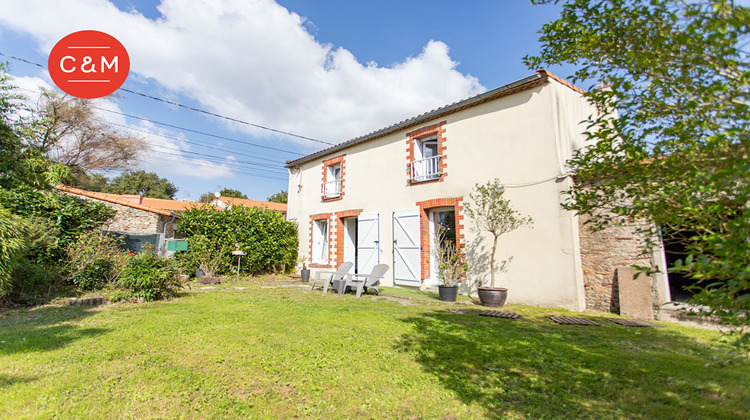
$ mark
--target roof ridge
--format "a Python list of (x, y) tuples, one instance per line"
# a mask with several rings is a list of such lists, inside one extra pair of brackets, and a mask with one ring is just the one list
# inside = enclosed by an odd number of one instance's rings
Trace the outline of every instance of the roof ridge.
[(95, 199), (142, 210), (162, 215), (179, 217), (179, 215), (170, 211), (154, 208), (140, 204), (135, 203), (122, 199), (110, 197), (108, 193), (93, 192), (61, 184), (53, 186), (54, 189)]

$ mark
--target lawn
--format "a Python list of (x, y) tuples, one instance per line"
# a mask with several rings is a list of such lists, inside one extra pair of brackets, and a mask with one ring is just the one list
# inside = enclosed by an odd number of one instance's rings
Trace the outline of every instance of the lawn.
[(100, 418), (104, 417), (231, 418), (590, 418), (687, 418), (726, 419), (745, 418), (750, 410), (750, 366), (713, 363), (725, 359), (725, 349), (715, 342), (716, 333), (669, 324), (664, 328), (626, 328), (604, 320), (604, 315), (586, 315), (604, 326), (559, 326), (545, 318), (550, 314), (568, 314), (559, 310), (513, 306), (505, 308), (524, 315), (519, 321), (477, 316), (480, 307), (368, 296), (359, 299), (266, 280), (231, 283), (204, 290), (198, 285), (172, 301), (143, 304), (111, 304), (100, 307), (50, 306), (0, 313), (0, 418)]

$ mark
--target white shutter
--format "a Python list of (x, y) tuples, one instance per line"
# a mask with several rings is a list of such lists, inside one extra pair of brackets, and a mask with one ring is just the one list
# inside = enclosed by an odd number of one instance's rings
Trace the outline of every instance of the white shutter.
[(360, 214), (357, 221), (358, 225), (357, 261), (358, 273), (365, 274), (369, 274), (375, 266), (380, 263), (380, 250), (379, 213), (373, 213), (371, 214)]
[(416, 286), (420, 286), (421, 282), (420, 235), (420, 218), (419, 209), (410, 209), (397, 211), (393, 213), (393, 236), (394, 234), (393, 253), (394, 259), (393, 263), (394, 275), (394, 283), (397, 285)]

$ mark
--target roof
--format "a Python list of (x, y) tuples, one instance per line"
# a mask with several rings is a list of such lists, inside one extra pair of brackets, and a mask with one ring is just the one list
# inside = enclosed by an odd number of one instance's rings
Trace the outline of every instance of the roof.
[(179, 215), (167, 210), (156, 208), (150, 206), (129, 201), (134, 196), (120, 195), (88, 191), (60, 184), (53, 187), (54, 189), (65, 192), (112, 203), (150, 212), (161, 215), (179, 217)]
[(217, 199), (231, 206), (257, 207), (284, 212), (288, 211), (287, 210), (287, 204), (264, 201), (260, 201), (247, 199), (228, 197), (221, 196)]
[(338, 144), (303, 157), (286, 162), (285, 167), (290, 168), (313, 160), (317, 158), (332, 154), (349, 147), (383, 137), (398, 131), (419, 125), (432, 120), (506, 96), (547, 84), (552, 80), (561, 84), (581, 94), (587, 93), (586, 91), (577, 87), (546, 70), (541, 69), (532, 75), (461, 101), (450, 104), (400, 122), (379, 130)]

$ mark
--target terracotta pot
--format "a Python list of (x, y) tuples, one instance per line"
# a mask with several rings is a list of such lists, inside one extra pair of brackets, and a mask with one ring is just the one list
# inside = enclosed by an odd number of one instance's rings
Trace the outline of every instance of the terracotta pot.
[(478, 294), (480, 301), (483, 306), (496, 307), (501, 307), (505, 304), (507, 297), (507, 288), (501, 288), (479, 287), (478, 290)]
[(456, 302), (457, 296), (458, 286), (448, 286), (438, 285), (439, 295), (439, 300), (447, 302)]

